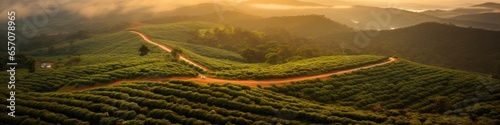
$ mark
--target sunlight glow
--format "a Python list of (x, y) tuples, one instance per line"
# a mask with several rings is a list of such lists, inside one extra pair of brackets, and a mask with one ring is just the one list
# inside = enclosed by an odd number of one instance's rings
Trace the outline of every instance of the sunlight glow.
[(270, 4), (253, 4), (252, 7), (263, 9), (276, 9), (280, 10), (295, 9), (322, 9), (326, 8), (339, 9), (344, 9), (351, 8), (351, 6), (294, 6), (288, 5)]

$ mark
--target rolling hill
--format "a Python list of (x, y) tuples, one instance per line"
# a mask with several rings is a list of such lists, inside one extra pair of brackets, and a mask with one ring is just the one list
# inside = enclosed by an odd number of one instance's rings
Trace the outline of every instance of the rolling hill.
[[(138, 35), (123, 31), (106, 34), (94, 35), (88, 38), (31, 51), (35, 58), (63, 63), (76, 57), (82, 59), (77, 65), (66, 65), (53, 69), (39, 69), (34, 73), (29, 73), (24, 69), (19, 69), (19, 82), (26, 83), (16, 85), (16, 118), (0, 115), (0, 124), (77, 124), (81, 125), (100, 124), (286, 124), (465, 124), (498, 124), (499, 91), (498, 80), (484, 75), (429, 66), (412, 62), (404, 59), (414, 58), (411, 52), (420, 50), (417, 55), (427, 52), (435, 54), (448, 54), (439, 50), (455, 52), (447, 56), (467, 59), (469, 55), (485, 55), (480, 58), (489, 59), (497, 56), (484, 54), (488, 52), (496, 53), (496, 43), (490, 41), (498, 39), (498, 32), (433, 23), (425, 23), (416, 26), (381, 32), (364, 51), (381, 55), (396, 51), (400, 52), (400, 61), (323, 79), (315, 79), (262, 88), (222, 83), (199, 84), (194, 82), (164, 79), (165, 78), (195, 78), (201, 70), (181, 61), (169, 61), (167, 54), (155, 46), (145, 43)], [(201, 45), (194, 45), (180, 40), (188, 40), (192, 31), (198, 29), (207, 32), (222, 25), (206, 22), (178, 22), (165, 24), (136, 27), (128, 29), (142, 32), (161, 44), (182, 48), (186, 57), (208, 64), (223, 65), (230, 68), (219, 68), (219, 72), (240, 72), (249, 76), (267, 75), (265, 79), (294, 77), (320, 73), (363, 65), (367, 63), (382, 61), (384, 57), (371, 55), (355, 56), (339, 55), (335, 56), (301, 59), (287, 63), (259, 65), (218, 59), (214, 57), (235, 56), (228, 51)], [(330, 40), (353, 40), (354, 32), (328, 34)], [(144, 44), (151, 50), (147, 56), (139, 56), (138, 48)], [(332, 42), (310, 41), (323, 47), (331, 47)], [(0, 80), (8, 80), (7, 72), (1, 72)], [(139, 82), (120, 83), (120, 80), (135, 79)], [(457, 34), (468, 34), (452, 37), (442, 33)], [(203, 51), (219, 51), (204, 56)], [(2, 106), (7, 106), (7, 100), (2, 100)], [(73, 88), (80, 91), (63, 92)], [(389, 47), (388, 52), (378, 47)], [(11, 96), (5, 93), (0, 96), (6, 98)], [(470, 46), (469, 50), (459, 46)], [(114, 86), (104, 87), (111, 82)], [(289, 70), (283, 67), (296, 67)], [(471, 40), (477, 40), (472, 46)], [(277, 75), (288, 73), (289, 76)], [(416, 39), (410, 41), (403, 38)], [(2, 111), (9, 112), (6, 107)], [(227, 77), (238, 78), (234, 75)], [(478, 50), (477, 54), (471, 50)]]
[(473, 21), (482, 22), (491, 23), (500, 24), (500, 13), (482, 13), (478, 14), (474, 14), (462, 15), (449, 18), (451, 19), (460, 20), (464, 20)]
[[(373, 29), (386, 29), (406, 27), (426, 22), (433, 22), (450, 23), (465, 27), (472, 27), (496, 30), (500, 29), (500, 25), (496, 24), (479, 22), (447, 19), (409, 11), (392, 8), (383, 8), (359, 5), (344, 7), (326, 6), (320, 5), (307, 8), (294, 9), (293, 7), (287, 9), (273, 8), (269, 8), (254, 6), (247, 4), (243, 4), (237, 7), (245, 13), (267, 17), (280, 16), (312, 15), (315, 14), (324, 15), (332, 20), (360, 30)], [(376, 27), (366, 27), (371, 23), (376, 23), (380, 25)], [(387, 21), (381, 22), (376, 18), (381, 18), (383, 19), (390, 18), (388, 23)], [(265, 2), (261, 3), (265, 5)], [(385, 16), (390, 15), (390, 17)]]
[(491, 2), (487, 2), (485, 3), (480, 4), (471, 6), (474, 7), (480, 7), (492, 9), (500, 9), (500, 4), (499, 3)]
[[(491, 31), (472, 28), (463, 28), (447, 24), (433, 23), (424, 23), (418, 25), (394, 30), (380, 31), (376, 37), (369, 37), (371, 41), (367, 47), (362, 49), (363, 53), (368, 54), (374, 54), (388, 56), (397, 55), (418, 62), (426, 64), (482, 73), (491, 74), (498, 76), (500, 72), (498, 61), (500, 52), (494, 47), (499, 45), (498, 41), (499, 31)], [(316, 51), (330, 50), (341, 54), (342, 50), (339, 46), (344, 42), (351, 44), (353, 40), (358, 32), (346, 32), (342, 33), (333, 33), (307, 42), (317, 45)], [(188, 22), (181, 22), (160, 26), (154, 26), (139, 28), (145, 30), (140, 30), (151, 36), (176, 41), (186, 41), (186, 39), (173, 39), (169, 36), (184, 36), (178, 38), (189, 38), (188, 30), (179, 32), (171, 29), (183, 29), (178, 26), (189, 24)], [(321, 16), (300, 16), (296, 17), (277, 17), (262, 19), (257, 19), (260, 24), (277, 24), (270, 20), (303, 19), (305, 20), (310, 18), (324, 20), (329, 23), (330, 21)], [(206, 55), (207, 53), (193, 51), (193, 52), (210, 57), (215, 57)], [(210, 29), (215, 27), (213, 25), (208, 27), (201, 27), (197, 29), (209, 28)], [(181, 48), (188, 48), (193, 45), (182, 43), (187, 45)], [(176, 24), (177, 28), (158, 28), (161, 27), (172, 27)], [(328, 23), (317, 24), (319, 27)], [(156, 27), (157, 31), (149, 30)], [(474, 55), (484, 55), (480, 58)], [(315, 30), (307, 30), (310, 32), (315, 32)], [(457, 36), (455, 34), (465, 34)], [(170, 35), (161, 35), (163, 34), (172, 34)], [(217, 48), (216, 45), (211, 47)], [(195, 41), (201, 42), (199, 39)], [(322, 30), (317, 31), (322, 33)], [(238, 45), (243, 43), (233, 44)], [(237, 53), (239, 51), (232, 51)]]
[[(43, 84), (31, 83), (31, 88), (22, 90), (21, 94), (16, 94), (16, 117), (12, 118), (2, 115), (0, 123), (7, 124), (79, 124), (84, 125), (101, 123), (118, 124), (216, 124), (329, 124), (337, 123), (348, 124), (448, 124), (495, 124), (499, 122), (498, 117), (499, 81), (481, 75), (427, 66), (403, 60), (401, 62), (359, 71), (353, 73), (335, 76), (325, 80), (313, 80), (298, 82), (283, 86), (276, 86), (265, 88), (252, 88), (245, 86), (230, 84), (199, 84), (192, 82), (175, 80), (160, 82), (135, 82), (118, 84), (112, 87), (100, 87), (73, 92), (43, 92), (49, 88), (41, 88), (45, 85), (61, 79), (53, 76), (64, 76), (79, 75), (93, 71), (98, 74), (94, 69), (103, 69), (107, 64), (96, 66), (81, 67), (75, 70), (67, 70), (57, 75), (42, 73), (37, 78), (48, 78), (48, 82)], [(116, 78), (125, 71), (139, 73), (139, 67), (129, 68), (121, 64), (110, 64), (114, 67), (124, 67), (123, 71), (104, 72)], [(166, 72), (177, 72), (186, 71), (185, 67), (163, 62), (163, 64), (170, 65)], [(93, 75), (93, 79), (106, 77)], [(70, 82), (79, 85), (84, 85), (84, 80), (80, 83)], [(33, 89), (37, 84), (40, 89)], [(463, 116), (464, 112), (471, 116)], [(6, 100), (1, 104), (5, 106)], [(5, 108), (1, 111), (9, 110)]]
[[(495, 125), (500, 123), (500, 30), (496, 11), (500, 6), (496, 3), (487, 3), (446, 11), (440, 10), (418, 13), (389, 7), (383, 8), (360, 5), (350, 6), (326, 5), (299, 0), (247, 0), (235, 2), (213, 1), (209, 3), (193, 4), (167, 9), (167, 4), (157, 1), (130, 3), (124, 1), (113, 4), (104, 4), (106, 10), (92, 18), (64, 11), (51, 18), (48, 24), (38, 28), (41, 32), (28, 40), (34, 44), (25, 43), (20, 38), (16, 54), (16, 72), (7, 71), (10, 65), (1, 66), (4, 72), (0, 72), (0, 80), (17, 82), (2, 82), (0, 89), (1, 107), (0, 125), (185, 125), (307, 125), (312, 124), (355, 125), (377, 125), (381, 124), (408, 125), (447, 125), (454, 124)], [(47, 63), (52, 68), (41, 68), (41, 63)], [(154, 11), (153, 4), (165, 7)], [(8, 58), (2, 58), (0, 63), (6, 64)], [(333, 0), (325, 3), (345, 2)]]
[[(350, 33), (326, 36), (318, 41), (328, 42), (324, 45), (331, 44), (330, 48), (340, 48), (341, 43), (346, 43), (362, 51), (361, 53), (368, 53), (380, 55), (392, 55), (396, 54), (407, 59), (426, 64), (469, 71), (498, 75), (500, 74), (499, 64), (500, 56), (500, 52), (498, 49), (500, 36), (500, 32), (480, 29), (458, 27), (453, 25), (436, 23), (424, 23), (415, 26), (393, 30), (376, 32), (377, 35), (373, 37), (368, 37), (369, 42), (361, 41), (367, 44), (365, 48), (361, 48), (355, 44), (352, 39), (356, 37), (356, 33)], [(481, 55), (479, 58), (477, 55)]]
[[(324, 81), (316, 80), (297, 82), (290, 85), (270, 87), (265, 89), (295, 97), (308, 99), (333, 105), (353, 106), (359, 109), (371, 110), (381, 112), (391, 111), (391, 109), (403, 109), (423, 113), (443, 113), (451, 116), (461, 114), (468, 114), (469, 118), (479, 120), (477, 121), (471, 121), (477, 124), (497, 124), (499, 120), (494, 120), (490, 123), (486, 123), (483, 118), (490, 117), (497, 113), (487, 111), (499, 110), (498, 100), (500, 96), (498, 87), (500, 85), (498, 80), (483, 76), (460, 71), (444, 69), (436, 67), (428, 66), (419, 64), (405, 60), (400, 60), (400, 62), (339, 76), (333, 76), (329, 79)], [(427, 116), (413, 116), (406, 119), (414, 124), (432, 124), (437, 122), (428, 121), (430, 117), (419, 119)], [(456, 119), (441, 124), (473, 124), (473, 123)], [(447, 103), (440, 103), (451, 107), (441, 109), (439, 104), (442, 100)], [(483, 110), (483, 106), (489, 107), (490, 109)], [(391, 122), (390, 124), (403, 124), (396, 122)], [(398, 112), (403, 114), (406, 112)], [(493, 117), (498, 118), (498, 116)]]
[(169, 16), (147, 20), (146, 20), (142, 22), (153, 24), (157, 24), (170, 23), (188, 21), (201, 21), (217, 23), (224, 23), (236, 21), (241, 20), (257, 19), (261, 19), (263, 17), (248, 14), (240, 12), (234, 11), (222, 11), (224, 12), (216, 13), (218, 12), (201, 15), (195, 15), (189, 16), (185, 15), (173, 16)]
[(249, 1), (245, 1), (241, 3), (246, 5), (261, 4), (268, 4), (281, 5), (298, 6), (324, 6), (322, 5), (310, 2), (307, 2), (295, 0), (276, 0), (272, 1), (262, 0), (247, 0)]
[(486, 2), (488, 3), (479, 4), (468, 7), (463, 7), (450, 10), (432, 10), (421, 12), (423, 14), (429, 15), (437, 17), (446, 18), (456, 20), (472, 21), (479, 22), (495, 24), (499, 24), (499, 19), (500, 4), (492, 2)]
[(267, 28), (284, 29), (290, 32), (290, 33), (299, 35), (305, 37), (315, 37), (332, 34), (338, 33), (353, 32), (353, 29), (345, 25), (335, 22), (324, 16), (318, 15), (306, 15), (302, 16), (293, 16), (273, 17), (262, 19), (253, 19), (239, 20), (228, 22), (229, 25), (249, 29), (253, 29), (263, 31)]
[(235, 11), (224, 11), (222, 19), (219, 16), (220, 13), (214, 13), (205, 15), (189, 16), (170, 16), (144, 21), (146, 23), (155, 24), (170, 23), (190, 21), (199, 21), (210, 22), (224, 25), (228, 25), (248, 29), (263, 31), (268, 31), (265, 29), (283, 29), (293, 34), (298, 35), (305, 37), (316, 37), (336, 33), (351, 32), (355, 30), (345, 25), (335, 22), (324, 16), (320, 15), (313, 15), (291, 16), (273, 17), (265, 18), (257, 16)]

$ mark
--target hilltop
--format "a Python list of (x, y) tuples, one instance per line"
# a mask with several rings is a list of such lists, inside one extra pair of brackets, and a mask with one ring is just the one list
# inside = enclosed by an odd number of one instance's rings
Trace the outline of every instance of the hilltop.
[(469, 7), (462, 7), (450, 10), (432, 10), (421, 12), (423, 14), (439, 17), (444, 18), (455, 20), (470, 21), (486, 23), (495, 24), (499, 24), (498, 21), (500, 17), (499, 12), (500, 8), (500, 4), (491, 2), (481, 4), (473, 5)]
[(478, 14), (473, 14), (463, 15), (452, 17), (450, 18), (452, 19), (461, 20), (465, 20), (481, 22), (492, 23), (500, 24), (500, 13), (482, 13)]
[(347, 26), (333, 21), (326, 17), (322, 15), (306, 15), (302, 16), (293, 16), (273, 17), (262, 19), (255, 19), (239, 20), (227, 23), (230, 25), (243, 28), (250, 29), (264, 30), (265, 28), (284, 29), (294, 34), (306, 37), (316, 37), (325, 35), (338, 33), (353, 32), (354, 30)]

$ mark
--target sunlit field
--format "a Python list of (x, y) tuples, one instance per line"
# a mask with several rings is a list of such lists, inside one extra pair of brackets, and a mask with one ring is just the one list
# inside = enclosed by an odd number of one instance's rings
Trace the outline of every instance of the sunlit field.
[(1, 1), (0, 33), (7, 34), (3, 38), (0, 79), (2, 83), (0, 99), (0, 125), (189, 125), (308, 125), (312, 124), (361, 125), (395, 124), (400, 125), (493, 125), (500, 124), (500, 14), (500, 5), (498, 1), (468, 0), (377, 1), (369, 0), (339, 1), (317, 0), (306, 1), (298, 0), (218, 0), (214, 1), (204, 0), (182, 1), (163, 0), (53, 1)]

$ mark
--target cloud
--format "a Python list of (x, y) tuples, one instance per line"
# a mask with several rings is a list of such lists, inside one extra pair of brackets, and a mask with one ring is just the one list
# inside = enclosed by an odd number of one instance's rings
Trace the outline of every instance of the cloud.
[(327, 8), (338, 9), (344, 9), (351, 8), (351, 6), (293, 6), (289, 5), (271, 4), (252, 4), (251, 6), (256, 8), (265, 9), (274, 9), (281, 10), (298, 9), (323, 9)]
[[(198, 4), (203, 3), (240, 2), (243, 0), (70, 0), (17, 0), (4, 0), (0, 2), (0, 12), (5, 15), (7, 12), (12, 10), (16, 11), (18, 18), (26, 17), (38, 14), (42, 14), (44, 13), (51, 14), (54, 12), (56, 13), (62, 11), (68, 12), (72, 14), (76, 14), (81, 15), (85, 17), (91, 18), (97, 16), (112, 13), (124, 14), (132, 12), (137, 12), (152, 13), (166, 11), (174, 9), (179, 7)], [(5, 19), (5, 16), (2, 16), (2, 19)], [(51, 11), (52, 10), (59, 10), (57, 11)]]

